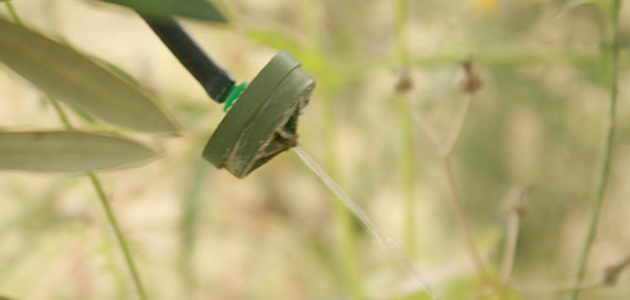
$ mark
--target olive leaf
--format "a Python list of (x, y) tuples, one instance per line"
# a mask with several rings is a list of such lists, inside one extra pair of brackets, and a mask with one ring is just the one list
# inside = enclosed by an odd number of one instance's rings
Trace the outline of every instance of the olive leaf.
[(35, 132), (0, 132), (0, 169), (51, 172), (73, 172), (112, 168), (136, 162), (144, 161), (155, 156), (156, 152), (150, 148), (129, 139), (104, 134), (74, 131), (39, 131)]
[(106, 2), (113, 3), (129, 7), (144, 14), (151, 15), (155, 17), (176, 15), (179, 16), (223, 23), (227, 23), (226, 19), (213, 4), (205, 0), (154, 0), (150, 1), (144, 0), (100, 0)]
[(177, 132), (177, 127), (162, 109), (144, 92), (68, 46), (56, 42), (33, 31), (0, 18), (0, 61), (31, 82), (44, 92), (80, 110), (96, 116), (110, 123), (139, 130), (157, 132)]
[(585, 6), (591, 6), (603, 12), (609, 10), (611, 1), (601, 0), (569, 0), (565, 2), (559, 9), (557, 15), (563, 15), (568, 13), (577, 8)]

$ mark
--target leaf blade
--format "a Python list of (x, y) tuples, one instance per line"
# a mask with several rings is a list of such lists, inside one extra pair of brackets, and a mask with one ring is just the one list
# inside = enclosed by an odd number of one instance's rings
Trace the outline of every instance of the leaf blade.
[(561, 16), (566, 14), (577, 8), (585, 6), (591, 6), (605, 13), (609, 9), (609, 5), (610, 1), (594, 0), (568, 0), (558, 9), (557, 15)]
[(143, 13), (159, 17), (163, 17), (175, 15), (185, 17), (208, 21), (223, 23), (227, 23), (227, 20), (213, 4), (204, 0), (154, 0), (150, 1), (142, 0), (100, 0), (102, 1), (126, 6)]
[(0, 132), (0, 169), (45, 172), (74, 172), (106, 169), (118, 167), (144, 161), (155, 156), (156, 152), (150, 148), (129, 139), (104, 134), (75, 131), (37, 131), (33, 132)]
[(68, 46), (58, 43), (30, 30), (0, 18), (0, 61), (36, 86), (44, 92), (79, 109), (94, 115), (110, 123), (139, 130), (153, 132), (177, 132), (177, 127), (166, 113), (145, 93)]

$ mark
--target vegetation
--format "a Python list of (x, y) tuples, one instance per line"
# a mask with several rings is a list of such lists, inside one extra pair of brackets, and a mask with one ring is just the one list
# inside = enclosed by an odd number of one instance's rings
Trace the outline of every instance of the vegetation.
[(626, 268), (630, 261), (630, 242), (628, 194), (630, 152), (625, 145), (630, 136), (628, 89), (628, 8), (622, 0), (562, 1), (431, 0), (251, 1), (158, 1), (147, 7), (143, 1), (41, 0), (33, 1), (3, 1), (0, 20), (0, 127), (0, 298), (27, 299), (432, 299), (389, 255), (350, 212), (292, 152), (284, 153), (242, 181), (202, 160), (201, 151), (224, 114), (130, 8), (159, 15), (175, 14), (213, 57), (240, 81), (250, 81), (277, 51), (287, 48), (318, 83), (298, 126), (300, 147), (319, 161), (334, 180), (356, 199), (378, 228), (400, 246), (431, 289), (445, 299), (625, 299), (630, 292)]

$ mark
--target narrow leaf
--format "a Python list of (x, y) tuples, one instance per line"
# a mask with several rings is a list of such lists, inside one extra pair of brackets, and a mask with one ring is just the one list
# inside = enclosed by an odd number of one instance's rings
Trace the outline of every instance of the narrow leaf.
[(606, 11), (609, 1), (597, 0), (567, 0), (559, 9), (557, 15), (563, 15), (568, 13), (577, 8), (590, 5), (602, 11)]
[(174, 15), (208, 21), (227, 23), (226, 19), (213, 4), (205, 0), (154, 0), (150, 1), (144, 0), (101, 0), (101, 1), (113, 3), (129, 7), (142, 13), (158, 17), (161, 16), (169, 16)]
[(112, 168), (132, 163), (146, 160), (156, 155), (155, 151), (143, 145), (129, 139), (102, 134), (73, 131), (44, 131), (42, 132), (0, 132), (0, 169), (21, 170), (49, 172), (73, 172)]
[(94, 115), (110, 123), (144, 131), (163, 132), (176, 132), (176, 127), (168, 116), (142, 91), (94, 62), (70, 47), (56, 42), (23, 27), (10, 23), (0, 17), (0, 61), (31, 82), (44, 92), (81, 110)]

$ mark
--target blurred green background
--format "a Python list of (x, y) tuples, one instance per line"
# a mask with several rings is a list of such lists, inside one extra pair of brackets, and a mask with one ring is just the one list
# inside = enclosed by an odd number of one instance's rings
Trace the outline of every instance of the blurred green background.
[[(466, 96), (456, 87), (463, 72), (460, 62), (471, 55), (484, 85), (474, 98), (452, 161), (457, 185), (474, 239), (491, 274), (498, 275), (505, 241), (506, 214), (502, 206), (512, 187), (531, 187), (529, 213), (521, 223), (512, 279), (550, 285), (573, 282), (589, 223), (593, 185), (601, 159), (610, 87), (606, 64), (606, 15), (593, 6), (582, 6), (559, 14), (566, 1), (506, 0), (408, 0), (405, 24), (412, 84), (410, 109), (418, 110), (445, 139)], [(62, 0), (14, 1), (13, 5), (27, 26), (122, 68), (158, 96), (183, 127), (180, 137), (136, 136), (164, 150), (160, 159), (140, 167), (100, 173), (115, 213), (128, 240), (150, 299), (354, 299), (344, 269), (350, 264), (340, 248), (337, 201), (292, 152), (284, 153), (242, 181), (202, 160), (201, 151), (224, 114), (137, 15), (129, 9), (96, 1)], [(403, 164), (412, 163), (415, 253), (408, 253), (429, 283), (448, 299), (484, 299), (484, 294), (450, 204), (445, 172), (433, 144), (416, 124), (411, 128), (412, 160), (405, 161), (400, 154), (406, 142), (395, 88), (401, 65), (395, 23), (401, 20), (393, 0), (236, 0), (215, 2), (230, 19), (229, 25), (219, 25), (183, 19), (183, 24), (204, 48), (240, 81), (250, 81), (276, 52), (286, 48), (303, 63), (303, 69), (316, 79), (318, 85), (299, 123), (300, 144), (336, 178), (370, 215), (379, 229), (404, 246), (405, 218)], [(125, 264), (89, 180), (78, 175), (13, 172), (0, 172), (0, 295), (18, 299), (137, 299)], [(630, 256), (630, 152), (629, 57), (627, 48), (620, 48), (618, 121), (609, 184), (585, 278), (597, 278), (608, 267)], [(358, 268), (359, 282), (366, 299), (402, 299), (414, 293), (408, 277), (355, 221), (356, 239), (349, 251)], [(63, 129), (53, 109), (34, 87), (5, 68), (0, 73), (0, 127), (4, 130)], [(626, 299), (630, 293), (630, 275), (623, 273), (616, 285), (582, 292), (580, 299)], [(513, 293), (491, 299), (565, 299), (566, 293)], [(620, 29), (622, 45), (628, 45), (630, 10), (622, 4)], [(71, 118), (81, 128), (94, 128), (78, 117)]]

